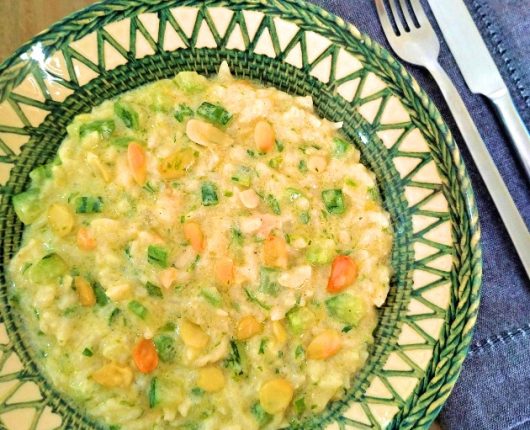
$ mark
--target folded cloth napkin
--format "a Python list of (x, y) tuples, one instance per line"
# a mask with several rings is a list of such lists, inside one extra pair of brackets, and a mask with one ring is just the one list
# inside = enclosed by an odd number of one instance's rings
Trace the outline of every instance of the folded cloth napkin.
[[(473, 341), (459, 380), (439, 417), (439, 422), (444, 430), (486, 430), (530, 429), (530, 284), (501, 220), (440, 93), (434, 81), (423, 69), (406, 64), (406, 68), (412, 73), (435, 102), (451, 129), (460, 148), (473, 184), (478, 207), (482, 233), (484, 274), (481, 303)], [(499, 68), (526, 125), (530, 127), (530, 0), (465, 0), (467, 5)], [(442, 36), (438, 31), (441, 42), (440, 62), (460, 91), (526, 223), (530, 225), (530, 188), (512, 152), (507, 138), (486, 99), (470, 93)], [(310, 0), (351, 23), (390, 50), (380, 26), (373, 0)], [(431, 23), (436, 24), (433, 15), (429, 14)], [(421, 1), (428, 10), (426, 1)]]

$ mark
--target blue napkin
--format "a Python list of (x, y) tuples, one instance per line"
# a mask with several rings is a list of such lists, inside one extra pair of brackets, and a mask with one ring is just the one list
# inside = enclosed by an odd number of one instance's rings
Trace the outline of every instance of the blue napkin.
[[(435, 102), (452, 131), (460, 148), (472, 181), (478, 206), (482, 233), (484, 273), (481, 304), (473, 341), (459, 380), (439, 417), (440, 426), (448, 430), (484, 430), (530, 429), (530, 284), (496, 209), (468, 152), (438, 88), (428, 73), (422, 69), (406, 64), (407, 68)], [(465, 0), (467, 5), (499, 68), (526, 125), (530, 128), (530, 0)], [(440, 61), (461, 93), (526, 223), (530, 224), (530, 188), (514, 156), (507, 138), (491, 107), (485, 99), (469, 92), (443, 38), (438, 31), (441, 43)], [(391, 51), (382, 32), (372, 0), (310, 0), (350, 22)], [(428, 14), (437, 31), (433, 16)], [(428, 5), (422, 1), (427, 10)]]

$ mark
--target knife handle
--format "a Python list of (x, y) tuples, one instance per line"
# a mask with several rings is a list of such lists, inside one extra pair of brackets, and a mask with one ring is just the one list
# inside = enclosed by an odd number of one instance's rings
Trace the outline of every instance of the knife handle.
[(526, 174), (528, 181), (530, 181), (530, 135), (514, 105), (509, 93), (507, 89), (505, 89), (500, 96), (490, 97), (495, 106), (498, 114), (513, 144), (514, 148)]
[(489, 153), (460, 95), (448, 75), (437, 62), (432, 62), (427, 67), (439, 86), (475, 163), (505, 225), (528, 276), (530, 279), (530, 234), (510, 195), (508, 190)]

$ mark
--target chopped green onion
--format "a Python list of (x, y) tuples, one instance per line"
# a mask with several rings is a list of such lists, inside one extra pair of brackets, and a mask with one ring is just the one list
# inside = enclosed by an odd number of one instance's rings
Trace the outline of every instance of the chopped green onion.
[(222, 299), (218, 291), (215, 287), (209, 287), (211, 288), (206, 288), (202, 289), (201, 294), (201, 296), (213, 306), (216, 307), (220, 307), (222, 303)]
[(105, 291), (101, 286), (101, 285), (97, 282), (93, 284), (93, 289), (96, 299), (96, 301), (97, 305), (101, 306), (105, 306), (109, 303), (109, 299)]
[(334, 138), (333, 141), (334, 147), (333, 152), (333, 156), (339, 158), (345, 155), (348, 150), (349, 150), (351, 145), (347, 142), (339, 138)]
[(279, 215), (281, 214), (281, 209), (278, 201), (272, 194), (268, 194), (266, 198), (266, 202), (269, 207), (270, 207), (274, 214)]
[(324, 203), (327, 210), (330, 214), (343, 214), (345, 211), (345, 203), (343, 194), (341, 189), (331, 189), (322, 191), (322, 198)]
[(258, 353), (259, 354), (261, 355), (264, 354), (267, 342), (268, 342), (268, 339), (266, 338), (262, 338), (260, 342)]
[(254, 417), (260, 428), (265, 426), (271, 422), (273, 418), (273, 416), (265, 411), (259, 402), (257, 402), (253, 404), (251, 408), (251, 412)]
[(275, 157), (270, 160), (269, 160), (268, 164), (271, 168), (276, 169), (278, 169), (281, 165), (283, 161), (283, 157), (279, 156), (277, 157)]
[(93, 355), (93, 351), (88, 347), (87, 347), (82, 351), (82, 355), (86, 356), (87, 357), (92, 357)]
[(161, 246), (155, 245), (149, 245), (147, 252), (147, 259), (150, 264), (164, 268), (168, 268), (168, 261), (167, 261), (169, 253), (167, 249)]
[(168, 322), (161, 327), (159, 329), (160, 332), (172, 332), (176, 330), (176, 326), (175, 323), (171, 322)]
[(278, 270), (271, 268), (265, 267), (260, 268), (260, 291), (266, 294), (276, 296), (280, 290), (280, 286), (277, 280), (280, 273)]
[(306, 408), (304, 396), (299, 398), (295, 399), (293, 403), (295, 411), (297, 415), (302, 415), (304, 412)]
[(230, 348), (228, 357), (223, 361), (223, 366), (231, 370), (234, 376), (242, 376), (245, 372), (243, 360), (243, 349), (236, 341), (232, 340), (230, 342)]
[(207, 120), (213, 123), (224, 126), (228, 124), (233, 115), (221, 106), (217, 105), (207, 102), (203, 102), (197, 110), (197, 114)]
[(276, 147), (278, 151), (279, 152), (283, 152), (284, 148), (284, 144), (281, 141), (277, 140), (276, 139), (275, 145), (276, 143)]
[(294, 354), (296, 359), (297, 359), (303, 356), (305, 352), (303, 346), (299, 344), (295, 350), (295, 354)]
[(308, 170), (308, 168), (305, 160), (300, 160), (298, 166), (299, 171), (302, 172), (307, 172)]
[(242, 246), (244, 242), (244, 237), (241, 231), (236, 227), (232, 227), (230, 231), (231, 233), (231, 239), (232, 243), (234, 243), (239, 246)]
[(134, 300), (128, 303), (128, 309), (142, 320), (146, 317), (148, 312), (147, 308), (137, 301), (135, 300)]
[(303, 213), (302, 211), (299, 215), (300, 222), (303, 224), (308, 224), (309, 220), (310, 222), (310, 217), (309, 212), (305, 211)]
[(252, 181), (253, 171), (250, 167), (244, 166), (239, 166), (237, 170), (233, 176), (232, 175), (231, 180), (235, 182), (239, 185), (246, 187), (250, 187)]
[(255, 152), (256, 151), (250, 150), (252, 149), (247, 149), (247, 151), (246, 151), (248, 155), (252, 158), (255, 158), (257, 156)]
[(193, 387), (191, 390), (191, 394), (198, 397), (203, 396), (205, 392), (202, 388), (198, 387)]
[(151, 283), (152, 282), (147, 282), (145, 286), (149, 296), (154, 297), (162, 298), (163, 296), (162, 290), (157, 286)]
[(341, 331), (344, 333), (347, 333), (353, 329), (353, 326), (349, 325), (347, 325), (343, 327)]
[(244, 288), (244, 290), (248, 300), (256, 304), (262, 308), (266, 310), (270, 310), (271, 308), (272, 307), (268, 305), (259, 300), (248, 288)]
[(205, 206), (212, 206), (218, 204), (218, 200), (217, 187), (214, 183), (210, 182), (206, 182), (202, 184), (201, 189), (202, 204)]
[(117, 319), (121, 313), (121, 311), (119, 308), (115, 308), (111, 313), (108, 320), (108, 324), (109, 326), (113, 324)]
[(114, 105), (114, 112), (118, 118), (120, 118), (126, 127), (132, 129), (138, 129), (139, 125), (139, 116), (137, 112), (128, 104), (120, 101), (117, 101)]
[(110, 137), (112, 133), (113, 133), (115, 129), (115, 125), (114, 121), (109, 119), (110, 120), (98, 120), (88, 123), (82, 124), (79, 129), (79, 136), (82, 138), (89, 134), (93, 132), (97, 132), (101, 137), (106, 138)]
[(175, 359), (176, 353), (176, 345), (174, 340), (172, 336), (166, 335), (159, 335), (155, 336), (153, 340), (159, 357), (162, 362), (170, 363)]
[(154, 408), (159, 402), (160, 401), (159, 396), (158, 381), (157, 377), (153, 377), (151, 380), (148, 393), (148, 400), (149, 406), (150, 408)]
[(194, 114), (193, 110), (187, 105), (185, 104), (179, 104), (176, 108), (174, 114), (175, 119), (179, 122), (183, 122), (187, 117), (192, 117)]
[(82, 196), (77, 198), (75, 203), (76, 209), (76, 213), (99, 213), (102, 211), (103, 201), (104, 200), (100, 197), (86, 196)]

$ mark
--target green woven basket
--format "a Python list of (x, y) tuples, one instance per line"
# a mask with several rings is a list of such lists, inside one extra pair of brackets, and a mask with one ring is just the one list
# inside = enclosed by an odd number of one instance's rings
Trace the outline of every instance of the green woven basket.
[(395, 234), (392, 263), (395, 272), (387, 302), (380, 312), (380, 320), (369, 360), (343, 399), (331, 404), (324, 413), (292, 426), (300, 428), (427, 429), (441, 408), (457, 378), (469, 344), (478, 307), (481, 278), (481, 256), (478, 218), (469, 178), (449, 130), (432, 102), (405, 69), (377, 44), (335, 16), (299, 0), (108, 0), (69, 16), (22, 47), (0, 67), (0, 209), (2, 261), (0, 299), (0, 418), (2, 429), (83, 429), (104, 428), (41, 376), (18, 315), (12, 311), (6, 291), (5, 269), (20, 244), (23, 229), (11, 206), (11, 196), (25, 189), (31, 169), (53, 158), (71, 120), (106, 99), (146, 83), (172, 76), (181, 70), (194, 70), (204, 74), (214, 74), (225, 59), (236, 76), (249, 78), (294, 94), (311, 95), (320, 116), (344, 123), (343, 132), (360, 148), (363, 162), (375, 172), (386, 209), (391, 213)]

